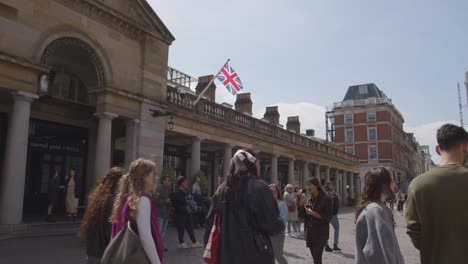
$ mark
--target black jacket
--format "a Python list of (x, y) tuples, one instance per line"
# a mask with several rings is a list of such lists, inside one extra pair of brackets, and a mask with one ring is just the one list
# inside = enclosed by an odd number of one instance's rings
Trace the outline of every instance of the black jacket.
[(326, 242), (329, 238), (329, 224), (332, 214), (333, 207), (331, 198), (323, 192), (320, 192), (316, 198), (311, 197), (306, 204), (312, 207), (312, 209), (320, 215), (321, 219), (316, 218), (312, 216), (306, 214), (304, 206), (299, 208), (299, 214), (305, 216), (305, 221), (304, 225), (305, 231), (305, 239), (308, 247), (317, 242)]
[(339, 198), (336, 192), (331, 191), (326, 194), (329, 195), (332, 200), (333, 208), (332, 212), (332, 216), (335, 215), (337, 215), (339, 210), (340, 205)]
[(114, 196), (111, 196), (106, 203), (104, 208), (101, 209), (95, 229), (88, 238), (86, 242), (86, 251), (88, 256), (96, 257), (100, 259), (110, 241), (110, 238), (112, 227), (111, 223), (108, 221), (111, 215), (114, 202)]
[[(278, 206), (268, 186), (263, 182), (252, 177), (245, 184), (246, 191), (243, 194), (241, 205), (237, 207), (234, 206), (228, 195), (229, 189), (225, 183), (221, 185), (213, 197), (211, 206), (206, 219), (205, 232), (205, 244), (207, 243), (212, 226), (217, 206), (219, 201), (219, 211), (221, 231), (220, 257), (219, 264), (274, 264), (274, 257), (271, 248), (271, 244), (270, 235), (281, 233), (284, 229), (284, 224), (279, 217), (279, 211)], [(270, 250), (260, 252), (254, 239), (260, 235), (264, 240)]]
[(188, 194), (188, 189), (183, 190), (177, 189), (178, 190), (174, 192), (172, 196), (172, 203), (175, 209), (176, 213), (186, 213), (188, 212), (187, 208), (187, 204), (186, 197)]

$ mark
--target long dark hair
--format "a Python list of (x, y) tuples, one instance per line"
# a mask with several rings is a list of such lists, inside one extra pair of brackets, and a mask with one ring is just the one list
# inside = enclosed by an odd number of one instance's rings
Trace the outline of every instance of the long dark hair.
[(324, 192), (318, 179), (312, 178), (313, 179), (309, 179), (306, 183), (307, 184), (311, 184), (317, 187), (317, 189), (319, 193), (323, 193)]
[(393, 191), (390, 190), (390, 186), (392, 182), (392, 179), (389, 171), (383, 167), (378, 168), (374, 168), (369, 170), (365, 176), (365, 183), (360, 200), (355, 210), (355, 222), (359, 216), (369, 203), (381, 201), (381, 196), (384, 192), (388, 195), (387, 200), (393, 199), (394, 195)]
[[(245, 158), (248, 154), (244, 153), (246, 152), (253, 156), (248, 150), (243, 150), (241, 153), (237, 152), (231, 160), (231, 164), (230, 169), (225, 181), (227, 189), (227, 195), (229, 200), (233, 202), (234, 207), (238, 207), (242, 205), (243, 202), (242, 197), (244, 196), (245, 186), (249, 179), (254, 179), (258, 178), (256, 167), (256, 164), (249, 161), (247, 157), (241, 161), (238, 157), (238, 155), (243, 155)], [(242, 169), (238, 168), (239, 166), (243, 167)], [(257, 158), (255, 162), (259, 162)]]
[[(111, 196), (112, 196), (116, 193), (117, 185), (121, 177), (124, 175), (125, 171), (123, 168), (117, 167), (112, 167), (107, 173), (103, 180), (89, 196), (88, 199), (88, 207), (84, 216), (83, 222), (80, 228), (80, 239), (86, 240), (89, 235), (93, 233), (96, 227), (100, 215), (103, 215), (106, 207), (106, 204)], [(104, 219), (104, 221), (108, 221), (108, 219)]]

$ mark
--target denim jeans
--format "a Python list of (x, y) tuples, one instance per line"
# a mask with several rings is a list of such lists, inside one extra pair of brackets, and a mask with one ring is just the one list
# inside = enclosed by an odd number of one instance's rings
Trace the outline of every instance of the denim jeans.
[(164, 238), (167, 228), (168, 224), (168, 219), (169, 221), (168, 217), (158, 217), (158, 223), (161, 235), (161, 238)]
[[(333, 226), (334, 230), (334, 244), (337, 245), (338, 245), (339, 235), (339, 228), (340, 230), (339, 221), (337, 215), (333, 215), (330, 220), (330, 224)], [(327, 243), (328, 245), (328, 242)]]

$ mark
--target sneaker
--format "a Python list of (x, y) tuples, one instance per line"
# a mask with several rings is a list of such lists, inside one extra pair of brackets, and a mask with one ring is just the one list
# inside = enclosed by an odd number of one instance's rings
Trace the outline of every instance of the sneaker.
[(182, 243), (178, 245), (177, 248), (182, 249), (187, 249), (190, 248), (186, 245), (188, 244)]
[(331, 249), (333, 248), (328, 247), (330, 246), (328, 245), (325, 246), (325, 251), (330, 252), (334, 251)]
[(203, 245), (197, 242), (193, 243), (192, 243), (191, 247), (194, 248), (202, 248), (203, 246)]
[(333, 250), (336, 251), (341, 251), (341, 249), (336, 245), (338, 244), (334, 244)]

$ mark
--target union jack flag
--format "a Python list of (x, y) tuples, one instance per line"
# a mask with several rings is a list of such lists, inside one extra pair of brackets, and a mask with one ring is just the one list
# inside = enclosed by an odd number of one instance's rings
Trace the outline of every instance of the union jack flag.
[(243, 85), (238, 75), (234, 70), (229, 64), (229, 62), (226, 62), (226, 63), (220, 71), (216, 77), (226, 88), (232, 95), (236, 95), (236, 93), (243, 89)]

